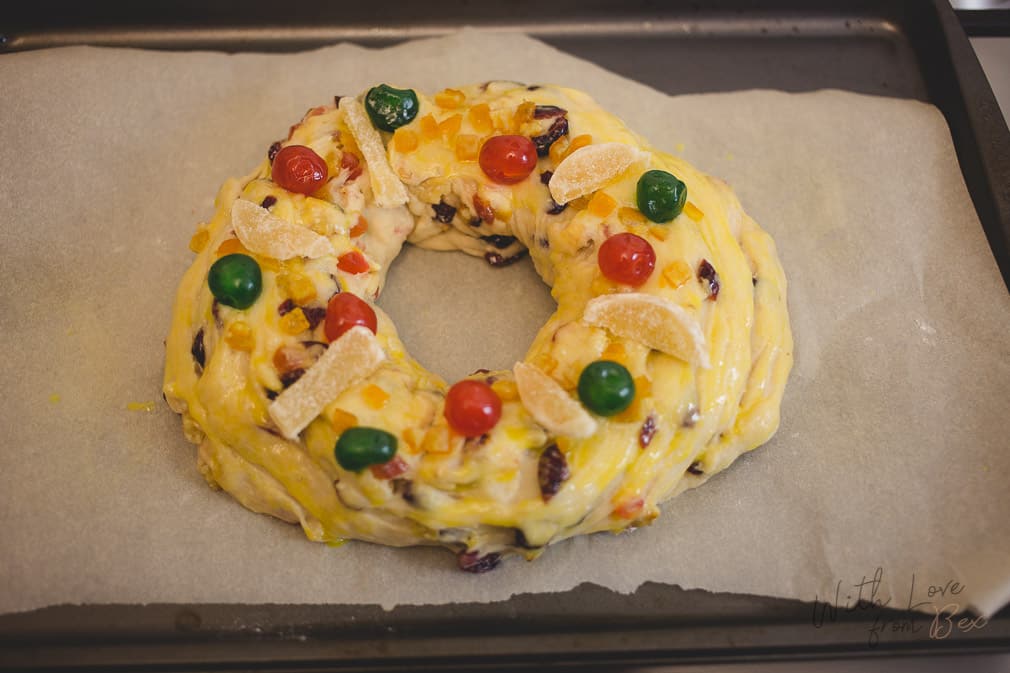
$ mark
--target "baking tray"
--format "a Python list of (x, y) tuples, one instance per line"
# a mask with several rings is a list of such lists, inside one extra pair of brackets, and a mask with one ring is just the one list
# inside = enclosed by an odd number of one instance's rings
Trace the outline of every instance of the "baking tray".
[[(320, 4), (299, 9), (298, 19), (279, 15), (278, 4), (251, 0), (239, 12), (225, 2), (135, 3), (121, 7), (61, 2), (19, 7), (0, 20), (0, 53), (72, 44), (236, 51), (294, 51), (345, 40), (373, 46), (444, 33), (464, 24), (524, 31), (566, 51), (672, 94), (768, 87), (791, 91), (833, 88), (928, 101), (940, 108), (950, 125), (964, 177), (1006, 283), (1010, 285), (1010, 134), (965, 34), (946, 2), (817, 3), (697, 3), (522, 1), (500, 6), (434, 1), (348, 7)], [(59, 606), (0, 617), (0, 667), (27, 669), (292, 670), (508, 670), (530, 665), (591, 671), (605, 667), (626, 669), (701, 662), (923, 654), (972, 654), (1010, 650), (1010, 608), (993, 617), (985, 628), (939, 636), (928, 615), (882, 609), (871, 604), (842, 606), (690, 590), (648, 583), (629, 596), (586, 584), (563, 594), (517, 596), (503, 603), (400, 607), (388, 612), (376, 606), (316, 605), (117, 605)]]

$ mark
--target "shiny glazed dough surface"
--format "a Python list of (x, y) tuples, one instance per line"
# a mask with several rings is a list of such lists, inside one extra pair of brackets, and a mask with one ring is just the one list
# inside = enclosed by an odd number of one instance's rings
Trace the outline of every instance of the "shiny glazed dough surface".
[[(727, 467), (737, 456), (766, 442), (778, 427), (780, 402), (793, 359), (784, 276), (771, 238), (747, 215), (727, 185), (656, 149), (580, 91), (497, 82), (459, 88), (460, 95), (419, 95), (420, 113), (396, 134), (382, 133), (388, 164), (408, 189), (407, 204), (383, 208), (376, 205), (373, 174), (347, 126), (342, 105), (312, 108), (281, 145), (307, 145), (326, 161), (331, 179), (311, 196), (290, 193), (272, 181), (269, 159), (244, 178), (229, 180), (219, 191), (212, 220), (199, 226), (191, 246), (198, 255), (179, 286), (168, 340), (164, 392), (190, 440), (199, 445), (197, 465), (209, 483), (228, 492), (246, 507), (302, 526), (309, 539), (328, 542), (356, 539), (390, 545), (443, 544), (459, 554), (461, 567), (486, 569), (507, 553), (535, 558), (547, 545), (578, 534), (621, 530), (648, 523), (660, 513), (659, 504)], [(473, 378), (490, 382), (503, 401), (501, 420), (485, 436), (467, 439), (451, 431), (443, 414), (446, 383), (409, 357), (390, 319), (376, 306), (378, 339), (388, 357), (378, 369), (331, 400), (295, 441), (284, 438), (271, 421), (269, 406), (298, 369), (309, 369), (326, 346), (322, 320), (330, 296), (349, 291), (371, 303), (378, 297), (389, 265), (405, 242), (484, 257), (493, 268), (528, 253), (559, 307), (539, 332), (525, 359), (573, 395), (582, 368), (599, 358), (621, 362), (636, 380), (633, 405), (614, 417), (596, 417), (597, 431), (584, 439), (553, 433), (537, 422), (518, 396), (512, 371), (479, 372)], [(583, 312), (592, 298), (631, 290), (602, 277), (596, 258), (600, 243), (623, 231), (648, 239), (656, 254), (655, 271), (638, 291), (680, 306), (702, 330), (709, 367), (693, 364), (587, 322)], [(263, 294), (243, 311), (216, 303), (207, 285), (208, 268), (224, 253), (244, 251), (231, 221), (233, 204), (240, 199), (267, 206), (272, 214), (329, 239), (333, 255), (279, 260), (252, 254), (262, 269)], [(614, 202), (606, 213), (590, 193), (560, 206), (541, 177), (564, 161), (563, 147), (580, 139), (590, 144), (621, 143), (641, 151), (641, 159), (597, 190)], [(558, 117), (537, 114), (552, 107), (563, 110), (569, 131), (528, 177), (514, 186), (489, 180), (466, 148), (496, 134), (543, 135)], [(347, 471), (336, 462), (333, 448), (342, 431), (354, 425), (380, 428), (396, 436), (398, 468), (394, 477), (375, 470)], [(649, 223), (636, 209), (636, 180), (649, 169), (668, 170), (687, 185), (688, 208), (668, 224)], [(566, 476), (551, 497), (543, 493), (543, 462), (546, 455), (562, 455)], [(339, 257), (355, 252), (365, 256), (370, 270), (351, 274), (338, 268)], [(306, 319), (305, 329), (292, 335), (289, 315), (294, 305)], [(718, 287), (697, 273), (704, 261), (717, 273)]]

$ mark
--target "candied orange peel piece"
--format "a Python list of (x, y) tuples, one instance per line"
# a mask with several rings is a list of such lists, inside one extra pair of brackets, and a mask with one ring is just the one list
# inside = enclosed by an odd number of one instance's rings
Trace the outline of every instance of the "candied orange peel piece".
[(627, 144), (611, 142), (589, 145), (578, 149), (563, 159), (554, 172), (548, 185), (553, 199), (559, 204), (567, 203), (579, 197), (595, 192), (608, 184), (633, 164), (646, 156), (645, 153)]
[(387, 358), (376, 336), (367, 327), (355, 326), (331, 343), (324, 354), (293, 384), (278, 395), (268, 408), (269, 414), (284, 437), (295, 440), (300, 432), (315, 418), (343, 391), (366, 378)]
[(537, 422), (549, 431), (555, 434), (579, 438), (589, 437), (598, 428), (595, 419), (553, 379), (534, 366), (523, 362), (517, 362), (513, 368), (517, 390), (524, 407)]
[(329, 240), (305, 227), (290, 222), (274, 215), (266, 209), (249, 201), (239, 199), (233, 204), (231, 213), (232, 225), (239, 240), (250, 252), (280, 260), (285, 260), (297, 257), (317, 258), (334, 253), (334, 248)]
[(692, 364), (705, 368), (709, 367), (709, 359), (704, 335), (698, 321), (681, 306), (660, 297), (642, 293), (623, 293), (599, 296), (589, 301), (582, 318), (588, 324), (605, 328), (613, 334), (637, 341), (651, 348), (674, 356)]
[(353, 97), (345, 97), (340, 100), (339, 110), (344, 114), (344, 120), (368, 167), (370, 180), (376, 204), (380, 207), (393, 207), (406, 204), (408, 200), (407, 189), (390, 166), (381, 136), (372, 124), (360, 101)]

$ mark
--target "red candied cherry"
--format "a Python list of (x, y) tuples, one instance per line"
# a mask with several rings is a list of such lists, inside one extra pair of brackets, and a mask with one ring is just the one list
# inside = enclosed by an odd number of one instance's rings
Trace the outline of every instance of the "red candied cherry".
[(327, 340), (331, 342), (337, 339), (350, 329), (356, 326), (365, 326), (375, 334), (377, 330), (377, 320), (375, 312), (368, 304), (352, 293), (343, 292), (333, 296), (328, 303), (325, 320), (324, 330)]
[(501, 399), (489, 385), (481, 381), (464, 380), (456, 383), (449, 390), (446, 397), (444, 414), (451, 428), (458, 433), (466, 437), (474, 437), (482, 435), (491, 430), (498, 422), (502, 412)]
[(621, 233), (610, 237), (600, 247), (598, 253), (598, 264), (604, 276), (613, 281), (637, 287), (645, 283), (654, 270), (656, 259), (654, 250), (650, 243), (641, 237), (630, 233)]
[(291, 145), (283, 148), (274, 157), (272, 165), (272, 180), (288, 191), (304, 194), (309, 194), (315, 191), (328, 180), (328, 170), (326, 162), (309, 147), (298, 145)]
[(370, 270), (370, 266), (363, 254), (358, 251), (354, 250), (339, 256), (337, 265), (340, 270), (350, 274), (358, 274), (366, 272)]
[(528, 137), (517, 135), (502, 135), (489, 138), (481, 147), (478, 160), (482, 170), (492, 181), (502, 184), (514, 184), (522, 181), (533, 171), (537, 163), (537, 152), (535, 144)]

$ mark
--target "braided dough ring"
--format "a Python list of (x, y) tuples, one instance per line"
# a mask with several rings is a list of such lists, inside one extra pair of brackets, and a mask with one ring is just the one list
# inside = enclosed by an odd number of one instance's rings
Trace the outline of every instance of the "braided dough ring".
[[(416, 117), (393, 134), (362, 130), (360, 98), (311, 109), (281, 145), (306, 145), (327, 163), (329, 180), (310, 195), (292, 193), (271, 180), (270, 159), (245, 178), (229, 180), (220, 190), (213, 219), (199, 228), (190, 245), (198, 254), (178, 290), (167, 348), (164, 393), (198, 450), (198, 467), (210, 484), (222, 488), (248, 508), (300, 525), (312, 541), (355, 539), (390, 545), (442, 544), (457, 552), (461, 569), (482, 572), (513, 552), (532, 560), (551, 542), (596, 531), (616, 532), (654, 520), (661, 502), (704, 481), (773, 435), (792, 358), (785, 279), (771, 238), (746, 215), (728, 186), (674, 157), (655, 150), (581, 91), (494, 82), (422, 96)], [(451, 430), (444, 414), (446, 383), (409, 357), (391, 321), (377, 306), (377, 336), (360, 326), (328, 346), (322, 332), (328, 298), (341, 291), (375, 302), (388, 268), (405, 241), (439, 250), (462, 250), (500, 266), (528, 253), (559, 305), (514, 371), (479, 372), (470, 378), (488, 382), (502, 401), (501, 418), (487, 434), (469, 439)], [(621, 363), (635, 379), (635, 399), (626, 410), (608, 418), (588, 413), (573, 392), (584, 367), (600, 358)], [(524, 135), (541, 144), (544, 154), (529, 177), (509, 186), (491, 181), (475, 159), (482, 140), (500, 134)], [(629, 231), (649, 241), (656, 254), (655, 272), (637, 289), (609, 281), (599, 270), (597, 250), (608, 237)], [(250, 255), (262, 270), (262, 294), (243, 311), (218, 302), (208, 288), (208, 269), (222, 255), (236, 252)], [(685, 211), (668, 223), (654, 224), (636, 209), (636, 181), (648, 169), (667, 170), (688, 185)], [(396, 437), (396, 455), (391, 461), (359, 470), (344, 469), (334, 457), (335, 442), (351, 426), (377, 427)], [(322, 371), (328, 355), (335, 378), (315, 408), (286, 388), (303, 372)], [(306, 427), (279, 425), (282, 398), (299, 409)]]

